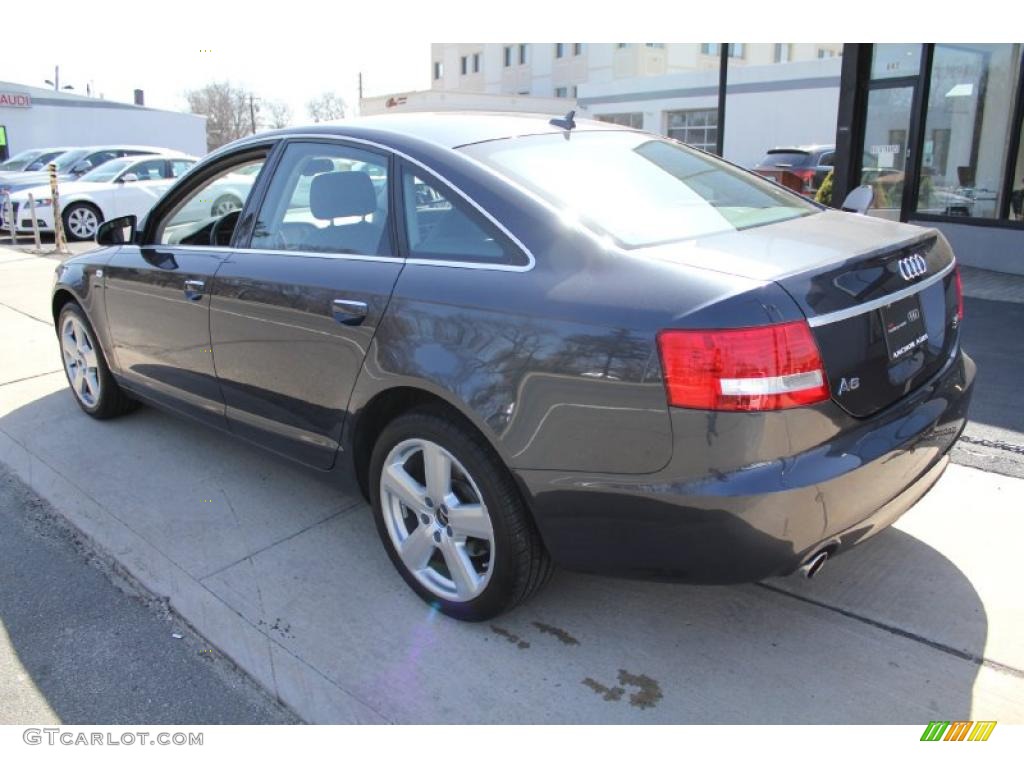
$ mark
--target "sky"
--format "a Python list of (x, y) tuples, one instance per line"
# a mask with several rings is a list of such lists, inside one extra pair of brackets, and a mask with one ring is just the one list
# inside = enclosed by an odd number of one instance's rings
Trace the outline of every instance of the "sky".
[(347, 39), (346, 34), (324, 31), (318, 44), (311, 45), (307, 31), (290, 34), (285, 23), (278, 36), (264, 30), (262, 43), (257, 46), (231, 35), (218, 35), (209, 40), (193, 35), (193, 42), (167, 39), (154, 46), (144, 34), (132, 35), (113, 46), (98, 48), (93, 40), (72, 38), (55, 47), (53, 55), (41, 55), (41, 47), (33, 41), (30, 55), (0, 55), (0, 79), (45, 88), (45, 80), (54, 78), (54, 66), (59, 64), (61, 85), (74, 85), (73, 93), (85, 94), (87, 85), (96, 94), (115, 101), (132, 101), (134, 88), (144, 89), (146, 106), (187, 111), (185, 92), (210, 82), (227, 80), (261, 98), (288, 102), (296, 123), (310, 122), (305, 106), (310, 99), (331, 89), (343, 97), (352, 111), (358, 105), (358, 76), (362, 71), (365, 96), (430, 88), (430, 42), (391, 41), (382, 43), (377, 39)]

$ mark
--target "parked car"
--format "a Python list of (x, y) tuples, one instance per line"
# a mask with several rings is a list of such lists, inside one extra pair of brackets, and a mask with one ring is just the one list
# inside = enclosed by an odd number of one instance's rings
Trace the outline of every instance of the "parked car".
[[(99, 420), (127, 413), (141, 400), (178, 412), (324, 472), (367, 496), (384, 549), (407, 584), (435, 609), (464, 620), (485, 620), (528, 598), (545, 582), (554, 566), (628, 576), (700, 583), (746, 582), (796, 572), (814, 575), (825, 561), (885, 528), (929, 490), (948, 464), (947, 454), (965, 425), (976, 367), (960, 348), (962, 301), (956, 260), (939, 231), (828, 210), (732, 165), (662, 137), (595, 121), (550, 121), (538, 116), (409, 113), (265, 133), (233, 143), (204, 158), (139, 221), (125, 216), (101, 225), (98, 249), (58, 265), (51, 304), (65, 369), (76, 403)], [(257, 176), (241, 208), (181, 231), (180, 212), (240, 168)]]
[(782, 147), (768, 150), (765, 156), (754, 168), (755, 172), (805, 196), (813, 198), (828, 173), (832, 170), (835, 146), (824, 144), (794, 147)]
[[(66, 235), (71, 240), (88, 240), (94, 237), (100, 224), (107, 219), (130, 214), (142, 219), (153, 204), (198, 160), (194, 156), (169, 154), (132, 156), (110, 160), (76, 180), (60, 183), (59, 190), (62, 218)], [(50, 185), (27, 188), (11, 195), (17, 232), (32, 233), (32, 219), (28, 196), (34, 196), (37, 225), (40, 231), (51, 231), (55, 228)]]
[(46, 164), (71, 148), (65, 147), (60, 148), (48, 148), (27, 150), (17, 154), (6, 161), (0, 164), (0, 173), (35, 171), (45, 168)]
[[(67, 181), (76, 179), (93, 169), (112, 159), (129, 156), (175, 153), (166, 148), (120, 145), (104, 145), (71, 149), (51, 160), (56, 166), (59, 181)], [(49, 171), (45, 168), (34, 172), (22, 172), (0, 173), (0, 195), (4, 192), (14, 192), (49, 183)]]

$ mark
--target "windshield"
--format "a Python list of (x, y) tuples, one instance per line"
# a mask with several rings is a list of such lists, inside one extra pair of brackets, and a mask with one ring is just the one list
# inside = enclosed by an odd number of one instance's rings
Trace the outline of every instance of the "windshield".
[(29, 150), (17, 154), (0, 164), (0, 170), (13, 171), (20, 170), (38, 155), (38, 150)]
[(581, 131), (568, 134), (548, 134), (493, 141), (465, 146), (460, 149), (554, 204), (568, 217), (616, 240), (623, 247), (638, 247), (734, 231), (808, 215), (819, 210), (815, 205), (747, 172), (678, 143), (631, 131)]
[(87, 151), (83, 149), (78, 149), (65, 152), (57, 156), (53, 161), (57, 168), (58, 172), (67, 170), (79, 160), (86, 155)]
[(96, 182), (108, 182), (113, 180), (118, 174), (135, 161), (134, 158), (122, 158), (111, 160), (104, 163), (80, 177), (79, 181)]

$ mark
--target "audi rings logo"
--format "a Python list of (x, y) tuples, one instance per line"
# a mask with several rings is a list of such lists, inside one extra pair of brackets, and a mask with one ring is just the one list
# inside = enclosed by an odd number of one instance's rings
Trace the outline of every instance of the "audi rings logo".
[(927, 263), (924, 257), (920, 254), (915, 254), (899, 260), (898, 265), (899, 272), (905, 281), (910, 281), (926, 274), (927, 270)]

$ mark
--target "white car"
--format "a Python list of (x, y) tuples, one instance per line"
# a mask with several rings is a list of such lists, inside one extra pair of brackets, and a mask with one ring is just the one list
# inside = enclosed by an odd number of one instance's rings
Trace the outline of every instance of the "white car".
[[(107, 161), (75, 181), (61, 181), (58, 189), (65, 233), (69, 240), (88, 240), (94, 237), (100, 224), (107, 219), (127, 215), (134, 215), (141, 219), (158, 199), (196, 162), (197, 158), (182, 154), (167, 154), (124, 157)], [(54, 230), (52, 199), (49, 185), (42, 185), (11, 193), (16, 233), (32, 233), (32, 221), (28, 195), (32, 193), (35, 203), (35, 217), (41, 232)]]

